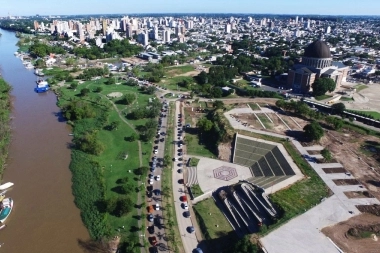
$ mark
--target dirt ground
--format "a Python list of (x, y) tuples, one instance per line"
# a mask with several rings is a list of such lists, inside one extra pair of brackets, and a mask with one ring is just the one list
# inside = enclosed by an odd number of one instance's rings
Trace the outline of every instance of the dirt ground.
[(372, 196), (368, 191), (358, 191), (354, 192), (353, 191), (349, 192), (345, 192), (345, 195), (349, 198), (373, 198), (373, 194)]
[(326, 173), (328, 174), (333, 173), (347, 173), (347, 171), (343, 168), (323, 168), (322, 170)]
[(231, 162), (232, 160), (231, 158), (232, 154), (232, 150), (231, 143), (223, 143), (218, 146), (218, 155), (219, 153), (218, 159), (228, 162)]
[(351, 228), (361, 229), (364, 226), (372, 226), (378, 228), (380, 225), (380, 217), (374, 215), (368, 214), (362, 214), (352, 218), (348, 220), (331, 227), (327, 227), (321, 230), (325, 235), (334, 241), (344, 252), (351, 253), (374, 253), (379, 252), (380, 246), (380, 242), (377, 237), (373, 238), (374, 237), (368, 238), (358, 239), (348, 234), (348, 230)]

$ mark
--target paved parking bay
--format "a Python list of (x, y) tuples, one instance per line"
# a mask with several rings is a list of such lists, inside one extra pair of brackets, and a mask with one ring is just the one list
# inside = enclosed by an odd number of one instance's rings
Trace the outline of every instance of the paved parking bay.
[[(177, 164), (182, 164), (182, 162), (174, 161), (172, 173), (173, 185), (173, 195), (174, 199), (175, 209), (179, 231), (181, 235), (183, 245), (186, 253), (192, 253), (195, 248), (197, 248), (198, 242), (195, 234), (201, 231), (197, 231), (190, 233), (188, 228), (193, 226), (191, 219), (184, 217), (184, 213), (186, 210), (182, 207), (184, 203), (188, 203), (181, 197), (186, 196), (184, 192), (185, 188), (183, 181), (183, 173), (178, 173), (178, 169), (182, 168), (183, 164), (180, 168)], [(175, 113), (176, 123), (177, 127), (175, 128), (174, 135), (176, 141), (174, 150), (176, 157), (183, 157), (178, 155), (179, 149), (183, 148), (179, 146), (179, 142), (176, 137), (178, 136), (179, 114), (183, 114), (180, 110), (180, 102), (178, 100), (175, 104), (176, 108)], [(179, 126), (182, 128), (182, 125)]]

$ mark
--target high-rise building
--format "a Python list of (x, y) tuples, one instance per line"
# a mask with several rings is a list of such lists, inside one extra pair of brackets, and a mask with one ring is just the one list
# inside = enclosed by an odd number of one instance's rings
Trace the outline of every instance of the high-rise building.
[(231, 31), (231, 24), (227, 23), (225, 26), (225, 33), (230, 33)]
[(103, 34), (105, 37), (107, 30), (107, 20), (105, 19), (102, 20), (102, 26)]
[(127, 22), (126, 29), (126, 36), (127, 38), (131, 38), (133, 34), (133, 28), (132, 24), (128, 23)]
[(331, 32), (331, 27), (329, 25), (326, 29), (326, 34), (332, 33)]
[(149, 44), (148, 35), (145, 31), (142, 31), (142, 32), (138, 34), (138, 42), (143, 45), (146, 46)]
[(296, 24), (298, 24), (298, 16), (296, 16), (295, 21)]
[(164, 32), (163, 40), (166, 44), (167, 43), (171, 41), (170, 35), (171, 37), (171, 31), (170, 29), (166, 29)]
[(39, 25), (38, 21), (34, 21), (34, 29), (36, 32), (39, 28)]

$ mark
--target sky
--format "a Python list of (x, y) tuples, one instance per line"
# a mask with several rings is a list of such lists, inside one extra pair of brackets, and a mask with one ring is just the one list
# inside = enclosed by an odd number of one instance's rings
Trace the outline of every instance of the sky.
[(239, 13), (292, 14), (350, 15), (380, 15), (380, 0), (316, 0), (312, 1), (306, 0), (59, 0), (0, 0), (0, 17), (8, 16), (8, 12), (11, 16), (40, 15), (64, 15), (87, 14), (111, 14), (156, 13)]

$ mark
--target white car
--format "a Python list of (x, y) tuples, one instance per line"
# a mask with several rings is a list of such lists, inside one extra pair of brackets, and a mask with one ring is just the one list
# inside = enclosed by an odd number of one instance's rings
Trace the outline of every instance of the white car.
[(183, 209), (188, 210), (188, 204), (186, 203), (182, 203), (181, 206)]
[(157, 181), (160, 181), (160, 175), (157, 175), (156, 178)]
[(156, 209), (157, 211), (161, 209), (160, 208), (159, 203), (156, 203), (155, 207), (155, 211)]
[(158, 152), (157, 148), (156, 150), (153, 151), (154, 154), (157, 154)]
[(149, 184), (152, 185), (153, 184), (153, 180), (151, 179), (149, 179)]

